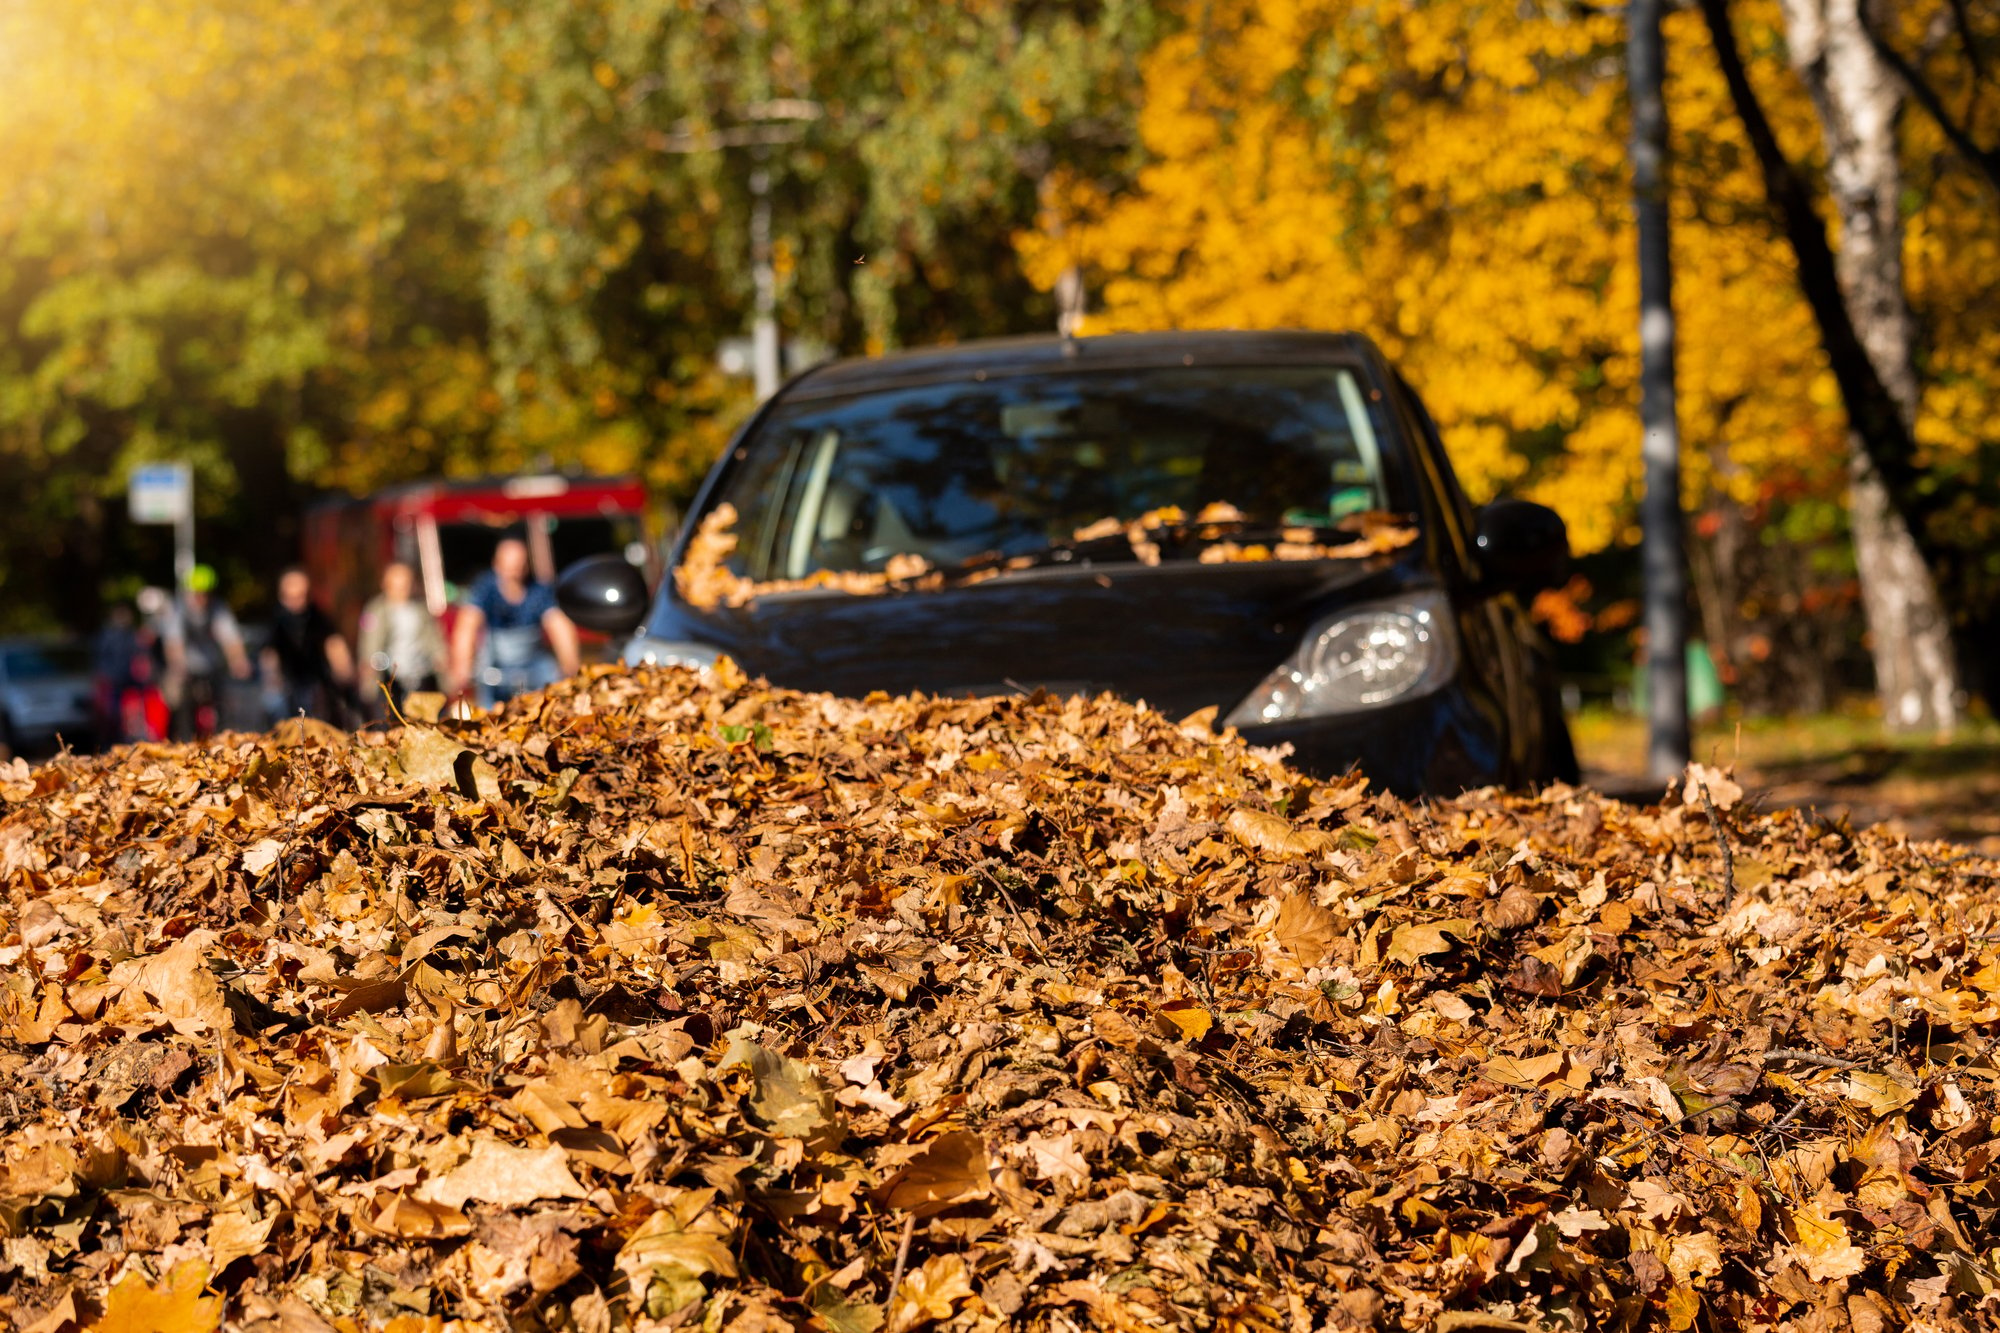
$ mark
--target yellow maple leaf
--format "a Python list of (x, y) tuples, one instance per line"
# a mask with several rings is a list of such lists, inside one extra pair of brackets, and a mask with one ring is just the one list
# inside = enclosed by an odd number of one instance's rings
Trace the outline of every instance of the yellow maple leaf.
[(163, 1286), (152, 1286), (137, 1272), (128, 1273), (109, 1293), (102, 1317), (90, 1326), (89, 1333), (212, 1333), (221, 1326), (224, 1299), (204, 1293), (209, 1275), (207, 1265), (199, 1260), (188, 1260), (174, 1269)]

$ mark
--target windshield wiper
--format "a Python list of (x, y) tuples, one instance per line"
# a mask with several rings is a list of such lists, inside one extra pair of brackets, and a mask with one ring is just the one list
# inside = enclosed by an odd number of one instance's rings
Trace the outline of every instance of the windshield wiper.
[(991, 551), (972, 557), (949, 569), (949, 576), (956, 577), (978, 574), (993, 576), (1022, 572), (1027, 570), (1069, 565), (1085, 566), (1101, 563), (1129, 563), (1137, 559), (1126, 536), (1121, 532), (1085, 541), (1055, 542), (1034, 551), (1010, 556)]

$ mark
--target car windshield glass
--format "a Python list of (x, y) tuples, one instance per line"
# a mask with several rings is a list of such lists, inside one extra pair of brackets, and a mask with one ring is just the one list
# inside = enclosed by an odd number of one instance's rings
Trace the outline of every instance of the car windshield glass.
[(87, 656), (81, 648), (36, 645), (11, 647), (4, 650), (4, 668), (7, 679), (13, 681), (47, 679), (62, 676), (88, 674), (89, 668)]
[(733, 570), (755, 580), (801, 579), (819, 572), (879, 571), (914, 556), (934, 568), (951, 568), (990, 556), (1007, 559), (1081, 545), (1149, 516), (1227, 515), (1232, 531), (1330, 529), (1347, 517), (1386, 507), (1380, 447), (1354, 373), (1335, 367), (1171, 367), (932, 384), (782, 409), (758, 435), (723, 496), (739, 516)]

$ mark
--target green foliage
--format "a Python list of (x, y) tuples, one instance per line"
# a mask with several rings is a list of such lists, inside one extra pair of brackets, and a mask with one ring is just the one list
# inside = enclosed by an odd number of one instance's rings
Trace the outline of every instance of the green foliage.
[[(944, 7), (913, 0), (719, 0), (693, 5), (673, 0), (141, 0), (117, 7), (26, 0), (0, 11), (0, 46), (11, 92), (0, 104), (0, 153), (13, 167), (0, 185), (0, 474), (21, 516), (0, 539), (0, 620), (29, 618), (58, 564), (66, 588), (165, 572), (163, 535), (122, 523), (123, 476), (134, 459), (190, 456), (200, 469), (204, 553), (266, 572), (291, 555), (296, 507), (311, 488), (367, 489), (413, 476), (501, 471), (544, 464), (645, 472), (665, 498), (684, 497), (750, 404), (748, 387), (716, 369), (717, 343), (748, 329), (750, 172), (760, 160), (771, 176), (779, 306), (787, 338), (842, 352), (1053, 326), (1053, 303), (1019, 274), (1012, 238), (1035, 223), (1044, 183), (1055, 171), (1117, 177), (1133, 144), (1124, 95), (1157, 24), (1140, 0), (1073, 6), (1004, 0)], [(770, 120), (772, 105), (810, 118)], [(87, 596), (60, 609), (87, 618)]]

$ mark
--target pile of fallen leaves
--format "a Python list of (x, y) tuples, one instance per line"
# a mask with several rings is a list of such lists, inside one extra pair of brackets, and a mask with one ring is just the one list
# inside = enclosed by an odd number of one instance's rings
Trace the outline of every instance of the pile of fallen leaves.
[(1, 770), (0, 1319), (31, 1330), (766, 1330), (1207, 1330), (1992, 1327), (1996, 1319), (1996, 1038), (2000, 1038), (2000, 892), (1991, 864), (1790, 813), (1756, 816), (1724, 775), (1699, 768), (1661, 808), (1632, 809), (1575, 789), (1408, 806), (1347, 780), (1315, 782), (1231, 738), (1111, 700), (843, 700), (762, 689), (723, 666), (714, 682), (681, 672), (592, 674), (483, 719), (350, 737), (317, 727)]

